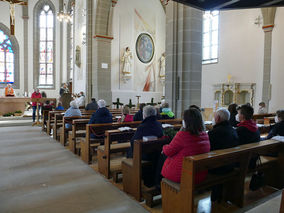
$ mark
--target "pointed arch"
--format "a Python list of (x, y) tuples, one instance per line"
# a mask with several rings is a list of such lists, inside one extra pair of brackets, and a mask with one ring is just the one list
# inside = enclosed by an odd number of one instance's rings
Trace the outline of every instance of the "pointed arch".
[(34, 41), (34, 55), (33, 53), (34, 61), (34, 80), (33, 78), (34, 87), (46, 88), (55, 89), (56, 59), (56, 25), (56, 10), (54, 4), (49, 0), (39, 0), (34, 7), (33, 13), (34, 17), (33, 29)]
[[(7, 26), (0, 22), (0, 31), (2, 31), (4, 35), (5, 35), (8, 37), (7, 41), (11, 44), (9, 45), (11, 48), (11, 52), (13, 55), (13, 63), (9, 63), (13, 65), (9, 67), (12, 69), (10, 71), (8, 67), (6, 67), (7, 64), (5, 60), (6, 56), (3, 55), (4, 59), (2, 62), (3, 68), (11, 72), (10, 75), (14, 75), (13, 76), (10, 80), (10, 82), (0, 83), (0, 88), (4, 88), (7, 84), (7, 83), (11, 83), (13, 84), (13, 88), (18, 89), (20, 84), (19, 80), (19, 45), (17, 40), (15, 36), (14, 35), (10, 35), (10, 30)], [(0, 46), (1, 44), (3, 42), (0, 42)], [(0, 71), (1, 73), (1, 69), (0, 67)]]

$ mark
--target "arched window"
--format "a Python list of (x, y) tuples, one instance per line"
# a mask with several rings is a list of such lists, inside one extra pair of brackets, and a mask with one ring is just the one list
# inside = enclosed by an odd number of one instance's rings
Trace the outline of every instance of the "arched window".
[(5, 25), (0, 23), (0, 87), (2, 88), (6, 86), (9, 83), (14, 85), (14, 88), (19, 88), (18, 73), (19, 56), (18, 53), (18, 43), (15, 38), (14, 36), (10, 36), (9, 29)]
[(34, 14), (36, 18), (34, 24), (34, 34), (35, 38), (34, 42), (35, 46), (34, 51), (35, 49), (34, 56), (34, 80), (35, 86), (46, 88), (53, 88), (55, 80), (55, 20), (55, 9), (52, 3), (48, 0), (40, 0), (36, 5), (34, 9)]
[(71, 21), (68, 23), (67, 28), (67, 77), (68, 81), (72, 79), (73, 78), (74, 62), (74, 14), (75, 4), (75, 0), (69, 0), (67, 8), (67, 11), (70, 12), (71, 17)]
[(206, 11), (203, 16), (203, 61), (202, 59), (203, 64), (216, 63), (218, 62), (218, 57), (219, 37), (219, 11)]

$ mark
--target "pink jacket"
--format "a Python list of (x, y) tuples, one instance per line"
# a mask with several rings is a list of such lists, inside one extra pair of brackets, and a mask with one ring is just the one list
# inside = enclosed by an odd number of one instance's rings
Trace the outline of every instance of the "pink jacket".
[[(210, 144), (208, 135), (204, 132), (200, 133), (200, 135), (193, 135), (187, 131), (179, 131), (173, 139), (170, 144), (163, 147), (163, 151), (167, 158), (163, 166), (162, 171), (162, 175), (166, 178), (172, 181), (179, 183), (181, 178), (183, 158), (187, 156), (191, 156), (204, 153), (210, 152)], [(196, 174), (196, 179), (195, 183), (197, 184), (203, 181), (206, 177), (208, 171), (203, 171)]]
[[(31, 98), (41, 98), (41, 96), (42, 98), (41, 93), (39, 93), (33, 92)], [(32, 106), (36, 106), (37, 104), (37, 102), (32, 102)], [(40, 103), (40, 105), (41, 105), (41, 104)]]

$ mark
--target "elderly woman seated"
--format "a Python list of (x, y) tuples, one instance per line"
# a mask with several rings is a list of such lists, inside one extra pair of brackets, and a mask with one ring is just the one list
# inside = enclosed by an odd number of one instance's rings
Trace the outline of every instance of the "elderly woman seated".
[[(66, 111), (64, 115), (64, 117), (82, 116), (81, 111), (79, 109), (78, 105), (75, 100), (70, 102), (70, 106)], [(71, 128), (72, 125), (68, 123), (64, 126), (67, 128)]]
[(120, 119), (119, 118), (118, 122), (129, 122), (133, 121), (133, 115), (130, 115), (130, 110), (128, 106), (124, 106), (122, 109), (122, 115)]

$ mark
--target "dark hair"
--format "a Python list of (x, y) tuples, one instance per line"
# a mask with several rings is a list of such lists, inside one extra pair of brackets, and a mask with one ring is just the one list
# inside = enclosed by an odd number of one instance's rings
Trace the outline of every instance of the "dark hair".
[(253, 118), (254, 111), (253, 107), (247, 104), (243, 105), (240, 107), (240, 113), (244, 116), (245, 120), (249, 120)]
[(91, 98), (91, 99), (94, 103), (96, 100), (96, 98)]
[(235, 103), (230, 104), (228, 107), (228, 111), (229, 109), (230, 114), (237, 114), (237, 109), (238, 105)]
[(162, 104), (162, 108), (169, 108), (169, 104), (165, 102), (165, 103)]
[(46, 99), (47, 95), (43, 90), (41, 94), (44, 99), (45, 97)]
[(261, 102), (260, 101), (259, 106), (264, 106), (265, 108), (265, 102)]
[(277, 117), (281, 119), (281, 121), (284, 121), (284, 110), (277, 110), (276, 113)]
[(50, 101), (48, 100), (44, 103), (49, 104), (50, 104)]
[(199, 106), (195, 105), (191, 105), (190, 104), (189, 109), (196, 109), (201, 112), (201, 110)]
[(147, 105), (145, 103), (141, 103), (139, 106), (139, 108), (142, 112), (143, 110), (143, 108)]
[(186, 127), (186, 131), (188, 131), (192, 134), (195, 135), (199, 135), (199, 133), (205, 130), (205, 129), (201, 113), (198, 109), (192, 108), (189, 109), (184, 111), (184, 119)]

